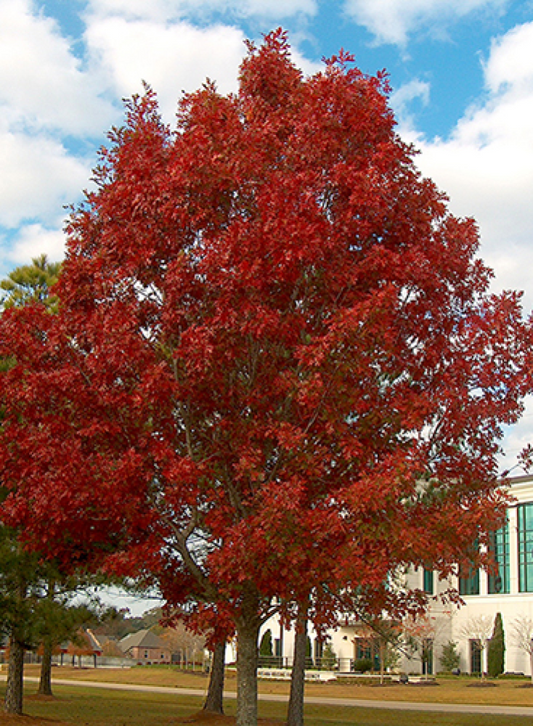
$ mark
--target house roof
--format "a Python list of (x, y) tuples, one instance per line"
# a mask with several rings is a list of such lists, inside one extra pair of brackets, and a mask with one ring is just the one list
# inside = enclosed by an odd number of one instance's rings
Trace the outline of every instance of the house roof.
[(119, 645), (122, 651), (126, 652), (134, 647), (147, 648), (166, 648), (165, 642), (154, 633), (148, 629), (144, 629), (126, 636), (119, 641)]
[(77, 638), (73, 641), (62, 642), (60, 648), (62, 651), (78, 655), (90, 655), (94, 654), (99, 655), (102, 653), (102, 646), (95, 634), (88, 628), (84, 629), (80, 628), (77, 633)]

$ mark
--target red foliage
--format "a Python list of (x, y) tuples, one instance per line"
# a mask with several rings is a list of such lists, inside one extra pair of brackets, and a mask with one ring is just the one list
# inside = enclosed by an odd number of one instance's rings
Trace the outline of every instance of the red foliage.
[(67, 257), (58, 288), (62, 308), (57, 316), (45, 316), (36, 307), (10, 311), (1, 318), (0, 355), (14, 355), (15, 365), (4, 375), (0, 475), (8, 493), (3, 515), (23, 527), (39, 549), (107, 559), (109, 567), (151, 572), (172, 603), (217, 602), (227, 618), (237, 616), (244, 594), (266, 612), (273, 596), (295, 603), (315, 587), (318, 619), (325, 618), (339, 588), (380, 589), (395, 567), (413, 562), (449, 572), (476, 538), (481, 544), (499, 521), (504, 500), (496, 491), (496, 458), (502, 424), (516, 421), (531, 383), (531, 330), (522, 320), (518, 294), (488, 295), (489, 270), (475, 257), (479, 240), (474, 222), (452, 217), (444, 196), (413, 166), (413, 151), (396, 137), (384, 77), (370, 78), (351, 66), (348, 55), (326, 63), (324, 71), (306, 80), (291, 63), (284, 34), (275, 33), (248, 51), (237, 96), (223, 97), (210, 84), (180, 100), (177, 131), (171, 133), (160, 121), (153, 92), (129, 101), (125, 127), (112, 133), (96, 174), (97, 188), (71, 217)]

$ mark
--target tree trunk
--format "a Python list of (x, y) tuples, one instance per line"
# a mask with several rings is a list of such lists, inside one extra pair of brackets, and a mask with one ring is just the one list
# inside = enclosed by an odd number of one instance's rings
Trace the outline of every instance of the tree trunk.
[(23, 678), (24, 656), (25, 649), (23, 643), (17, 638), (15, 634), (11, 634), (9, 641), (9, 654), (7, 684), (5, 698), (4, 709), (7, 713), (21, 715), (23, 703)]
[(307, 647), (307, 607), (300, 606), (297, 620), (294, 647), (294, 656), (291, 677), (290, 697), (288, 707), (288, 711), (287, 722), (288, 726), (303, 726), (304, 708), (305, 666)]
[(43, 652), (40, 675), (40, 679), (38, 691), (38, 694), (50, 696), (53, 695), (51, 682), (52, 664), (52, 644), (51, 639), (48, 637), (43, 640)]
[(237, 726), (257, 726), (258, 711), (257, 706), (257, 678), (258, 656), (258, 640), (260, 621), (258, 614), (259, 602), (257, 596), (251, 593), (244, 596), (241, 614), (237, 623)]
[(213, 653), (208, 691), (204, 705), (202, 710), (212, 713), (222, 715), (224, 714), (223, 705), (223, 697), (225, 666), (225, 653), (226, 643), (223, 641), (216, 644)]

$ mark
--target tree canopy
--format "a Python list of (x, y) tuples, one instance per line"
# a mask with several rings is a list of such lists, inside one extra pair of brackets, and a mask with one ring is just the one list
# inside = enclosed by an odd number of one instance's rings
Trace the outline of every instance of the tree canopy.
[(152, 90), (127, 102), (125, 126), (113, 130), (95, 173), (97, 187), (69, 219), (67, 257), (57, 288), (61, 304), (58, 317), (33, 307), (5, 312), (0, 323), (0, 354), (9, 347), (17, 362), (4, 376), (0, 475), (9, 491), (5, 512), (42, 548), (79, 558), (107, 556), (108, 567), (148, 572), (172, 604), (195, 603), (206, 622), (232, 622), (239, 638), (239, 725), (252, 724), (256, 717), (254, 681), (259, 626), (276, 597), (290, 608), (312, 595), (318, 622), (334, 612), (343, 593), (381, 592), (382, 601), (401, 606), (409, 595), (386, 587), (390, 573), (407, 564), (426, 565), (446, 575), (467, 556), (480, 560), (471, 543), (488, 544), (489, 532), (497, 527), (506, 500), (497, 492), (497, 454), (502, 425), (516, 420), (531, 382), (531, 329), (522, 319), (518, 293), (489, 294), (490, 270), (476, 257), (479, 241), (474, 221), (452, 217), (444, 195), (413, 166), (414, 150), (397, 138), (385, 75), (364, 76), (344, 52), (326, 62), (323, 71), (306, 79), (292, 63), (285, 34), (276, 31), (259, 47), (249, 44), (237, 95), (222, 96), (211, 83), (179, 100), (176, 131), (163, 125)]

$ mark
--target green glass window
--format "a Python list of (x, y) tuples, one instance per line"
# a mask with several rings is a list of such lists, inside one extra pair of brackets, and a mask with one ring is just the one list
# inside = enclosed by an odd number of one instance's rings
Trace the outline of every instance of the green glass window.
[(459, 593), (466, 596), (473, 595), (479, 595), (480, 590), (479, 577), (479, 569), (472, 569), (464, 576), (460, 576), (459, 581)]
[(533, 503), (528, 503), (518, 506), (518, 537), (519, 559), (519, 592), (533, 592)]
[(492, 549), (494, 558), (497, 568), (497, 572), (493, 573), (489, 573), (488, 584), (488, 594), (505, 594), (510, 592), (510, 553), (509, 530), (508, 521), (504, 526), (495, 532), (492, 538)]
[(367, 639), (357, 638), (356, 641), (356, 650), (355, 648), (356, 655), (356, 659), (372, 659), (372, 649), (371, 645)]
[(424, 568), (423, 573), (423, 589), (426, 594), (434, 595), (434, 575), (433, 571), (428, 569)]
[[(480, 584), (479, 569), (472, 567), (465, 566), (463, 565), (459, 574), (459, 594), (467, 596), (476, 595), (480, 595)], [(474, 544), (473, 549), (477, 551), (479, 546), (477, 538)]]
[(481, 646), (479, 641), (473, 638), (470, 642), (470, 672), (473, 674), (480, 674), (482, 670), (482, 651)]

